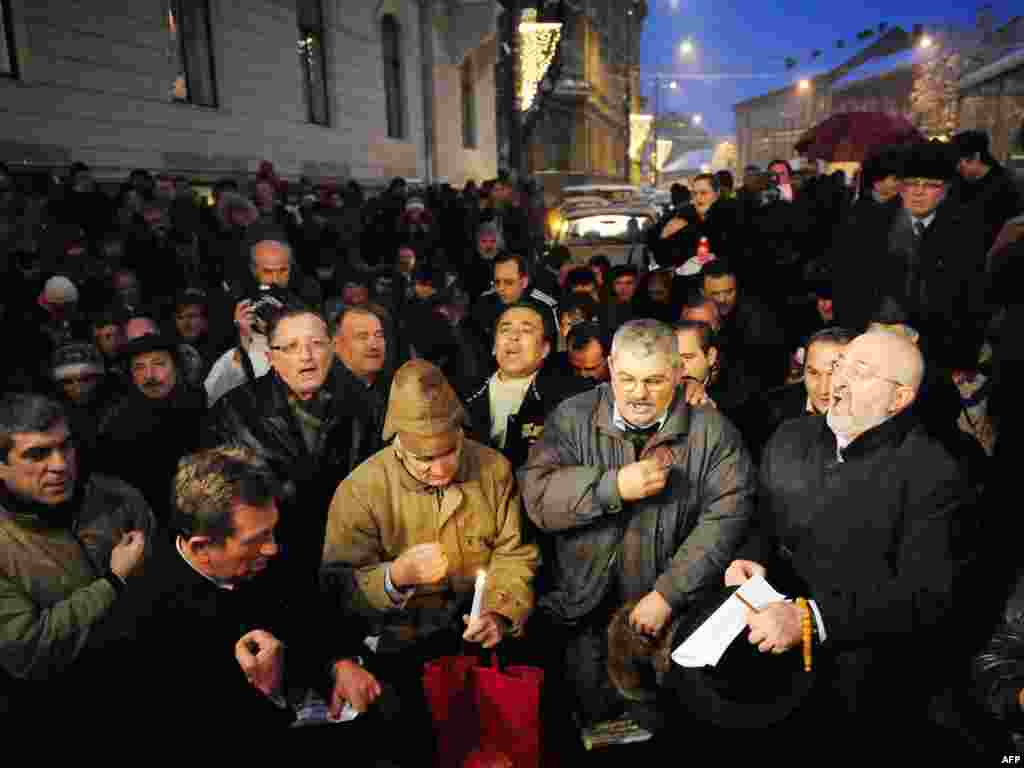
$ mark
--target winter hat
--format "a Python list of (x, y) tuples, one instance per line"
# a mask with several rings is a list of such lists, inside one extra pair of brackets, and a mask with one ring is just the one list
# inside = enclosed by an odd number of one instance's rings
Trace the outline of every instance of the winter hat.
[(104, 375), (105, 371), (102, 355), (94, 345), (83, 342), (70, 342), (58, 348), (53, 355), (51, 370), (54, 381), (62, 381), (69, 378), (86, 374)]
[(920, 178), (947, 181), (955, 175), (955, 164), (952, 152), (948, 146), (936, 141), (927, 143), (916, 146), (906, 152), (902, 172), (904, 178)]
[(79, 296), (77, 288), (69, 278), (61, 275), (57, 275), (48, 279), (45, 284), (43, 290), (38, 299), (40, 304), (47, 306), (77, 303)]
[(444, 454), (456, 446), (460, 427), (464, 420), (464, 409), (451, 386), (437, 366), (423, 359), (413, 359), (404, 364), (394, 373), (383, 430), (383, 438), (387, 440), (400, 433), (402, 447), (417, 455), (428, 456)]

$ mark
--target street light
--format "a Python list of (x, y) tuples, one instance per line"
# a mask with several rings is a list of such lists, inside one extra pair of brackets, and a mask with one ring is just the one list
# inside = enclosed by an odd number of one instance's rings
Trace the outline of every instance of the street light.
[(684, 40), (680, 45), (680, 52), (682, 56), (688, 56), (694, 53), (694, 43), (690, 40)]
[(700, 125), (702, 122), (702, 115), (700, 114), (695, 114), (693, 117), (693, 123), (696, 125)]
[(669, 88), (672, 90), (676, 90), (678, 87), (678, 83), (675, 81), (671, 81), (669, 84)]
[(919, 43), (919, 47), (925, 50), (931, 48), (934, 43), (933, 39), (929, 36), (925, 35), (921, 39)]
[(810, 89), (811, 85), (810, 80), (806, 79), (801, 79), (798, 83), (798, 90), (802, 91), (806, 91)]

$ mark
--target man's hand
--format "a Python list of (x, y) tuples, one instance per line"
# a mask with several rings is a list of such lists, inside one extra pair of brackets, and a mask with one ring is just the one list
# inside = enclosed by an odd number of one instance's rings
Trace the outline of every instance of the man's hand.
[(110, 570), (125, 582), (142, 561), (145, 550), (145, 534), (139, 530), (128, 531), (123, 535), (120, 542), (113, 547), (110, 557)]
[(241, 342), (246, 348), (250, 340), (256, 318), (255, 313), (252, 307), (253, 303), (251, 300), (244, 300), (237, 303), (234, 312), (234, 322), (238, 329)]
[(764, 566), (753, 561), (745, 560), (734, 560), (728, 567), (725, 572), (725, 587), (740, 586), (747, 582), (746, 581), (756, 576), (766, 577), (766, 570)]
[(463, 640), (480, 643), (484, 649), (490, 649), (496, 646), (503, 638), (509, 629), (509, 621), (503, 616), (492, 611), (482, 612), (479, 619), (471, 624), (469, 615), (463, 615), (463, 620), (467, 624), (467, 628), (463, 635)]
[(448, 568), (448, 560), (440, 543), (426, 543), (411, 547), (403, 553), (392, 563), (390, 572), (392, 584), (398, 589), (405, 589), (409, 587), (437, 583), (446, 577)]
[(337, 719), (340, 715), (345, 703), (350, 703), (353, 709), (361, 713), (366, 712), (371, 704), (381, 695), (381, 687), (375, 676), (351, 660), (346, 659), (336, 662), (334, 666), (334, 685), (329, 706), (329, 716), (333, 719)]
[(631, 613), (629, 621), (631, 627), (635, 632), (653, 637), (657, 636), (671, 617), (672, 608), (662, 595), (656, 591), (652, 591), (640, 600)]
[(769, 651), (778, 654), (800, 645), (802, 641), (800, 610), (795, 603), (777, 602), (769, 604), (756, 613), (747, 609), (747, 624), (750, 629), (749, 642), (758, 646), (758, 650), (763, 653)]
[(266, 696), (273, 696), (278, 692), (283, 678), (284, 662), (284, 646), (276, 637), (264, 630), (254, 630), (242, 636), (236, 644), (235, 651), (236, 659), (249, 682)]
[(698, 407), (704, 405), (709, 405), (717, 410), (717, 405), (713, 399), (708, 396), (706, 389), (703, 384), (695, 379), (689, 378), (684, 378), (682, 382), (684, 393), (685, 402), (692, 407)]
[(664, 488), (667, 482), (671, 468), (671, 464), (666, 464), (657, 457), (652, 457), (623, 466), (617, 473), (617, 482), (619, 493), (622, 499), (627, 502), (640, 500), (657, 494)]

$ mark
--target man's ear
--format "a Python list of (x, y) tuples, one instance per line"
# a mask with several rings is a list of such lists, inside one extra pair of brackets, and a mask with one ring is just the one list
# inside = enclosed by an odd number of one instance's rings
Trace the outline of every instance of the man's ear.
[(894, 415), (907, 409), (916, 400), (917, 392), (909, 386), (901, 385), (896, 388), (890, 407), (890, 413)]
[(212, 544), (211, 538), (204, 536), (194, 536), (184, 540), (183, 546), (187, 553), (194, 559), (200, 562), (207, 563), (209, 560), (209, 555)]
[(718, 362), (718, 349), (715, 347), (709, 347), (707, 354), (708, 363), (710, 368), (715, 368)]

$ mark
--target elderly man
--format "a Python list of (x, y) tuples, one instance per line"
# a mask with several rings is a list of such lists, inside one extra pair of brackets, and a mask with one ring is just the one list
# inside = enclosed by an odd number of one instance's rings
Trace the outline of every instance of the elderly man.
[(13, 738), (17, 724), (37, 728), (39, 713), (59, 703), (74, 713), (74, 723), (91, 722), (94, 711), (106, 719), (114, 702), (107, 698), (104, 681), (112, 661), (102, 654), (102, 642), (96, 642), (97, 632), (122, 594), (131, 590), (154, 524), (152, 514), (139, 493), (113, 477), (80, 474), (75, 445), (64, 411), (57, 403), (37, 395), (9, 395), (0, 400), (0, 600), (0, 718)]
[(566, 667), (584, 726), (620, 716), (625, 705), (609, 684), (606, 670), (608, 621), (624, 601), (640, 600), (629, 620), (634, 630), (653, 637), (702, 593), (717, 584), (745, 534), (752, 508), (755, 479), (750, 459), (735, 428), (714, 408), (688, 406), (682, 393), (677, 340), (672, 328), (655, 320), (634, 320), (621, 327), (613, 339), (610, 361), (611, 382), (565, 401), (552, 413), (520, 476), (526, 513), (542, 532), (552, 555), (545, 558), (547, 591), (538, 601), (543, 615), (551, 625), (552, 668)]
[(350, 470), (382, 448), (381, 435), (391, 378), (388, 366), (388, 341), (382, 316), (375, 305), (363, 306), (343, 306), (332, 323), (334, 351), (338, 362), (335, 376), (336, 396), (348, 404), (353, 417), (353, 436), (355, 449), (350, 457)]
[(940, 639), (951, 617), (955, 564), (950, 533), (964, 498), (964, 487), (954, 460), (917, 425), (913, 406), (924, 374), (924, 362), (916, 346), (905, 337), (887, 332), (872, 332), (858, 337), (845, 348), (833, 374), (833, 403), (826, 415), (789, 421), (779, 429), (766, 447), (761, 467), (759, 534), (727, 569), (725, 583), (733, 586), (760, 572), (784, 595), (809, 599), (807, 610), (792, 602), (773, 603), (748, 616), (749, 640), (763, 652), (801, 652), (801, 619), (812, 621), (812, 663), (819, 671), (819, 705), (815, 708), (816, 722), (825, 729), (891, 734), (910, 732), (925, 719), (924, 702), (943, 676), (935, 671), (950, 666)]
[(326, 323), (317, 313), (302, 309), (288, 309), (273, 317), (267, 329), (271, 372), (224, 394), (210, 409), (203, 433), (204, 448), (233, 442), (243, 445), (269, 464), (284, 486), (280, 498), (280, 542), (286, 554), (284, 561), (295, 577), (308, 583), (315, 578), (323, 546), (324, 528), (328, 504), (338, 481), (349, 469), (352, 431), (349, 405), (336, 395), (331, 376), (334, 355)]
[(904, 157), (900, 207), (884, 206), (848, 219), (844, 231), (837, 234), (833, 256), (834, 315), (840, 324), (861, 332), (886, 302), (896, 302), (908, 315), (926, 340), (936, 332), (943, 333), (953, 324), (979, 328), (985, 318), (985, 230), (974, 209), (946, 199), (949, 182), (955, 171), (948, 148), (935, 142), (907, 151)]
[(516, 469), (525, 464), (530, 447), (542, 433), (547, 416), (562, 400), (585, 389), (585, 382), (542, 368), (551, 350), (553, 329), (546, 320), (544, 311), (533, 304), (521, 303), (508, 306), (498, 318), (494, 335), (493, 353), (499, 370), (482, 380), (459, 383), (458, 388), (468, 411), (471, 425), (470, 435), (476, 440), (500, 450)]
[(149, 333), (128, 342), (123, 349), (122, 355), (134, 386), (124, 397), (109, 408), (100, 420), (97, 442), (96, 469), (122, 478), (141, 491), (161, 523), (166, 522), (169, 510), (167, 490), (180, 458), (198, 447), (200, 429), (206, 406), (205, 394), (202, 389), (184, 381), (176, 339)]
[[(540, 557), (536, 545), (524, 541), (519, 497), (510, 463), (497, 452), (463, 435), (463, 407), (438, 368), (425, 360), (410, 360), (394, 374), (383, 435), (395, 439), (341, 482), (330, 505), (327, 536), (323, 554), (324, 581), (342, 586), (339, 592), (349, 606), (370, 619), (381, 672), (395, 682), (404, 700), (422, 698), (420, 683), (423, 660), (459, 650), (459, 637), (490, 649), (509, 637), (519, 636), (534, 604), (533, 578)], [(486, 579), (480, 619), (468, 621), (475, 582), (482, 571)]]
[[(172, 537), (157, 541), (136, 592), (128, 600), (136, 614), (136, 655), (149, 671), (139, 679), (136, 704), (157, 729), (182, 721), (213, 722), (223, 718), (228, 729), (287, 728), (314, 714), (311, 702), (320, 703), (320, 716), (339, 715), (347, 702), (351, 711), (373, 712), (382, 686), (356, 660), (362, 651), (360, 622), (334, 620), (330, 634), (321, 632), (315, 594), (292, 591), (281, 580), (276, 561), (280, 552), (275, 535), (280, 489), (271, 468), (245, 448), (223, 447), (200, 451), (183, 459), (173, 481)], [(356, 750), (365, 716), (333, 734), (343, 743)], [(175, 658), (175, 664), (145, 664), (145, 658)], [(196, 688), (179, 681), (186, 674), (206, 695), (196, 695)], [(380, 755), (382, 741), (370, 749)]]

